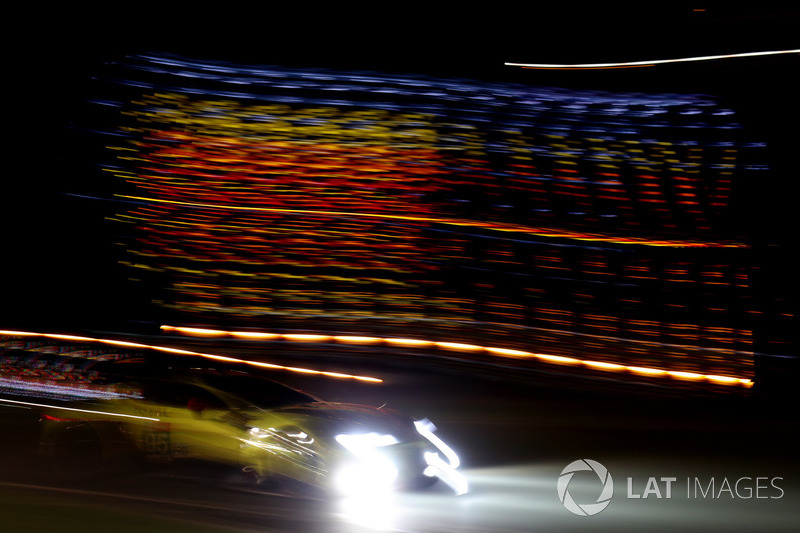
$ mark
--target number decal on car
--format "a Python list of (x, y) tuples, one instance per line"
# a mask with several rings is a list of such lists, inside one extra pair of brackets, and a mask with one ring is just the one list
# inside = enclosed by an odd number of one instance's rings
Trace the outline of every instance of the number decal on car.
[(170, 435), (168, 431), (150, 431), (144, 433), (144, 449), (146, 454), (151, 455), (162, 455), (166, 456), (170, 454)]

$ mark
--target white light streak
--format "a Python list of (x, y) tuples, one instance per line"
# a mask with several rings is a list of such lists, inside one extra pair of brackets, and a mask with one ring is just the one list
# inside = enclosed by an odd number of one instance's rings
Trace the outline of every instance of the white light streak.
[(579, 69), (637, 67), (671, 63), (705, 61), (735, 58), (751, 57), (786, 54), (795, 54), (800, 53), (800, 49), (770, 51), (720, 55), (715, 55), (670, 59), (643, 61), (608, 63), (559, 64), (531, 63), (518, 63), (506, 62), (505, 66), (513, 66), (527, 68), (554, 69)]
[(466, 477), (443, 461), (436, 452), (426, 452), (424, 455), (425, 460), (428, 465), (423, 473), (427, 476), (432, 477), (436, 476), (449, 486), (458, 495), (466, 494), (469, 490), (469, 485)]
[(448, 466), (453, 469), (460, 467), (460, 460), (457, 454), (438, 437), (434, 433), (436, 427), (429, 419), (422, 419), (414, 422), (415, 427), (419, 433), (433, 444), (444, 454), (448, 461)]
[(106, 416), (110, 416), (153, 421), (159, 421), (159, 419), (150, 417), (141, 416), (101, 411), (83, 409), (52, 405), (29, 402), (19, 401), (2, 398), (0, 398), (0, 402), (21, 405), (71, 411), (84, 413), (95, 414)]

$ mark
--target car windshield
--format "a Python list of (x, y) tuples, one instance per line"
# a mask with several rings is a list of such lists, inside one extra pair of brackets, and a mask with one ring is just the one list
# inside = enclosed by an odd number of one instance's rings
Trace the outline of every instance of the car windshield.
[(244, 401), (247, 405), (242, 407), (248, 407), (252, 406), (265, 409), (294, 405), (317, 401), (314, 397), (279, 383), (273, 381), (252, 376), (240, 376), (218, 375), (205, 377), (205, 381), (214, 388), (224, 391)]

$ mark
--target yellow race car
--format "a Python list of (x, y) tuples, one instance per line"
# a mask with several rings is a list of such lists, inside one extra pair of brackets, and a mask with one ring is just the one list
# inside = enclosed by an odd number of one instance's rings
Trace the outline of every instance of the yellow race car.
[(331, 494), (349, 495), (427, 485), (441, 478), (458, 494), (467, 493), (467, 481), (458, 470), (459, 458), (434, 432), (436, 428), (427, 420), (416, 420), (390, 409), (361, 405), (328, 402), (255, 373), (252, 369), (230, 365), (196, 368), (177, 357), (172, 362), (160, 353), (156, 370), (143, 354), (118, 358), (76, 357), (74, 352), (50, 353), (15, 349), (0, 354), (0, 401), (38, 405), (42, 411), (41, 453), (55, 469), (77, 477), (111, 464), (141, 458), (162, 462), (197, 460), (232, 466), (259, 484), (284, 479)]

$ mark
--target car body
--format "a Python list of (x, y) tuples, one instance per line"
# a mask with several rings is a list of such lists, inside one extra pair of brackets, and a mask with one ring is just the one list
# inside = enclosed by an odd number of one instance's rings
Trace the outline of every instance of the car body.
[(234, 467), (259, 483), (284, 479), (331, 494), (349, 494), (416, 487), (442, 478), (458, 494), (466, 492), (467, 482), (457, 470), (459, 460), (453, 451), (434, 434), (435, 428), (428, 420), (415, 420), (394, 410), (366, 405), (328, 402), (264, 376), (245, 365), (202, 365), (179, 358), (170, 361), (159, 353), (157, 369), (141, 354), (119, 358), (99, 357), (91, 358), (23, 350), (8, 350), (1, 354), (4, 372), (36, 369), (39, 375), (34, 381), (18, 376), (0, 386), (0, 392), (14, 385), (13, 397), (34, 391), (38, 398), (28, 398), (22, 402), (42, 408), (41, 454), (55, 469), (73, 476), (86, 475), (107, 464), (141, 458), (156, 462), (204, 461)]

